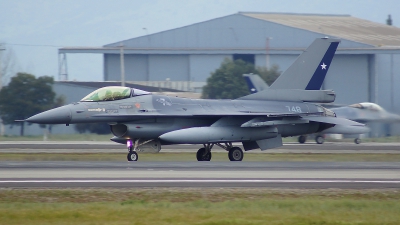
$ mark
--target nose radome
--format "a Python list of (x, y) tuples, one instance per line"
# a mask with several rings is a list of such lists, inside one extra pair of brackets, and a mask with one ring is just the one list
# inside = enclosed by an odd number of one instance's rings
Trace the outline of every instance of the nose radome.
[(47, 124), (69, 124), (71, 121), (71, 110), (69, 105), (65, 105), (67, 106), (64, 106), (49, 110), (35, 115), (26, 119), (25, 121), (32, 123)]

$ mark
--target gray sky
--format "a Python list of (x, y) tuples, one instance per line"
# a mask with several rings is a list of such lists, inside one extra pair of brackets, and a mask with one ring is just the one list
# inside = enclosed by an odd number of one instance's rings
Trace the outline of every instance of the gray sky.
[[(21, 71), (31, 73), (37, 76), (48, 75), (58, 80), (58, 55), (57, 51), (58, 47), (85, 46), (100, 46), (118, 41), (154, 33), (236, 13), (240, 11), (306, 13), (333, 14), (349, 14), (356, 17), (385, 24), (388, 14), (392, 14), (393, 24), (399, 28), (400, 20), (400, 1), (394, 0), (254, 0), (114, 0), (0, 0), (0, 43), (6, 43), (6, 51), (12, 49), (18, 66), (15, 72)], [(99, 81), (103, 80), (102, 54), (67, 54), (68, 59), (69, 79), (81, 81)], [(2, 51), (3, 56), (8, 52)]]

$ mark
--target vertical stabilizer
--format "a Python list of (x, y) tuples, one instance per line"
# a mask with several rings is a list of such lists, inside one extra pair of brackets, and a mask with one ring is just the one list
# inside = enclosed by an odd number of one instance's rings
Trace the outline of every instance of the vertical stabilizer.
[(254, 93), (259, 92), (265, 90), (269, 87), (267, 83), (258, 75), (254, 74), (243, 74), (247, 84), (250, 91), (250, 93)]
[(325, 78), (327, 72), (330, 66), (334, 55), (340, 41), (341, 40), (336, 39), (324, 38), (319, 38), (314, 41), (296, 60), (287, 70), (280, 75), (277, 79), (270, 87), (272, 89), (291, 89), (314, 90), (320, 90), (320, 89)]

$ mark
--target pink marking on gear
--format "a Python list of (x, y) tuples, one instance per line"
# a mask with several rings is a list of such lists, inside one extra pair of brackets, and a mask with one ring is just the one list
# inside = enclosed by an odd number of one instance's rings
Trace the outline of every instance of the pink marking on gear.
[(127, 140), (127, 142), (126, 143), (128, 148), (132, 147), (132, 140)]

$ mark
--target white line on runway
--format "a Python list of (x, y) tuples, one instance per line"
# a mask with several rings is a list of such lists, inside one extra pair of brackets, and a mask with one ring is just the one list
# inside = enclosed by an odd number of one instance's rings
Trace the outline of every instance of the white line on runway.
[(208, 180), (195, 180), (187, 179), (183, 180), (173, 179), (155, 179), (147, 180), (125, 179), (119, 180), (1, 180), (0, 183), (389, 183), (400, 184), (400, 180), (262, 180), (258, 179), (246, 180), (214, 180), (216, 179)]

